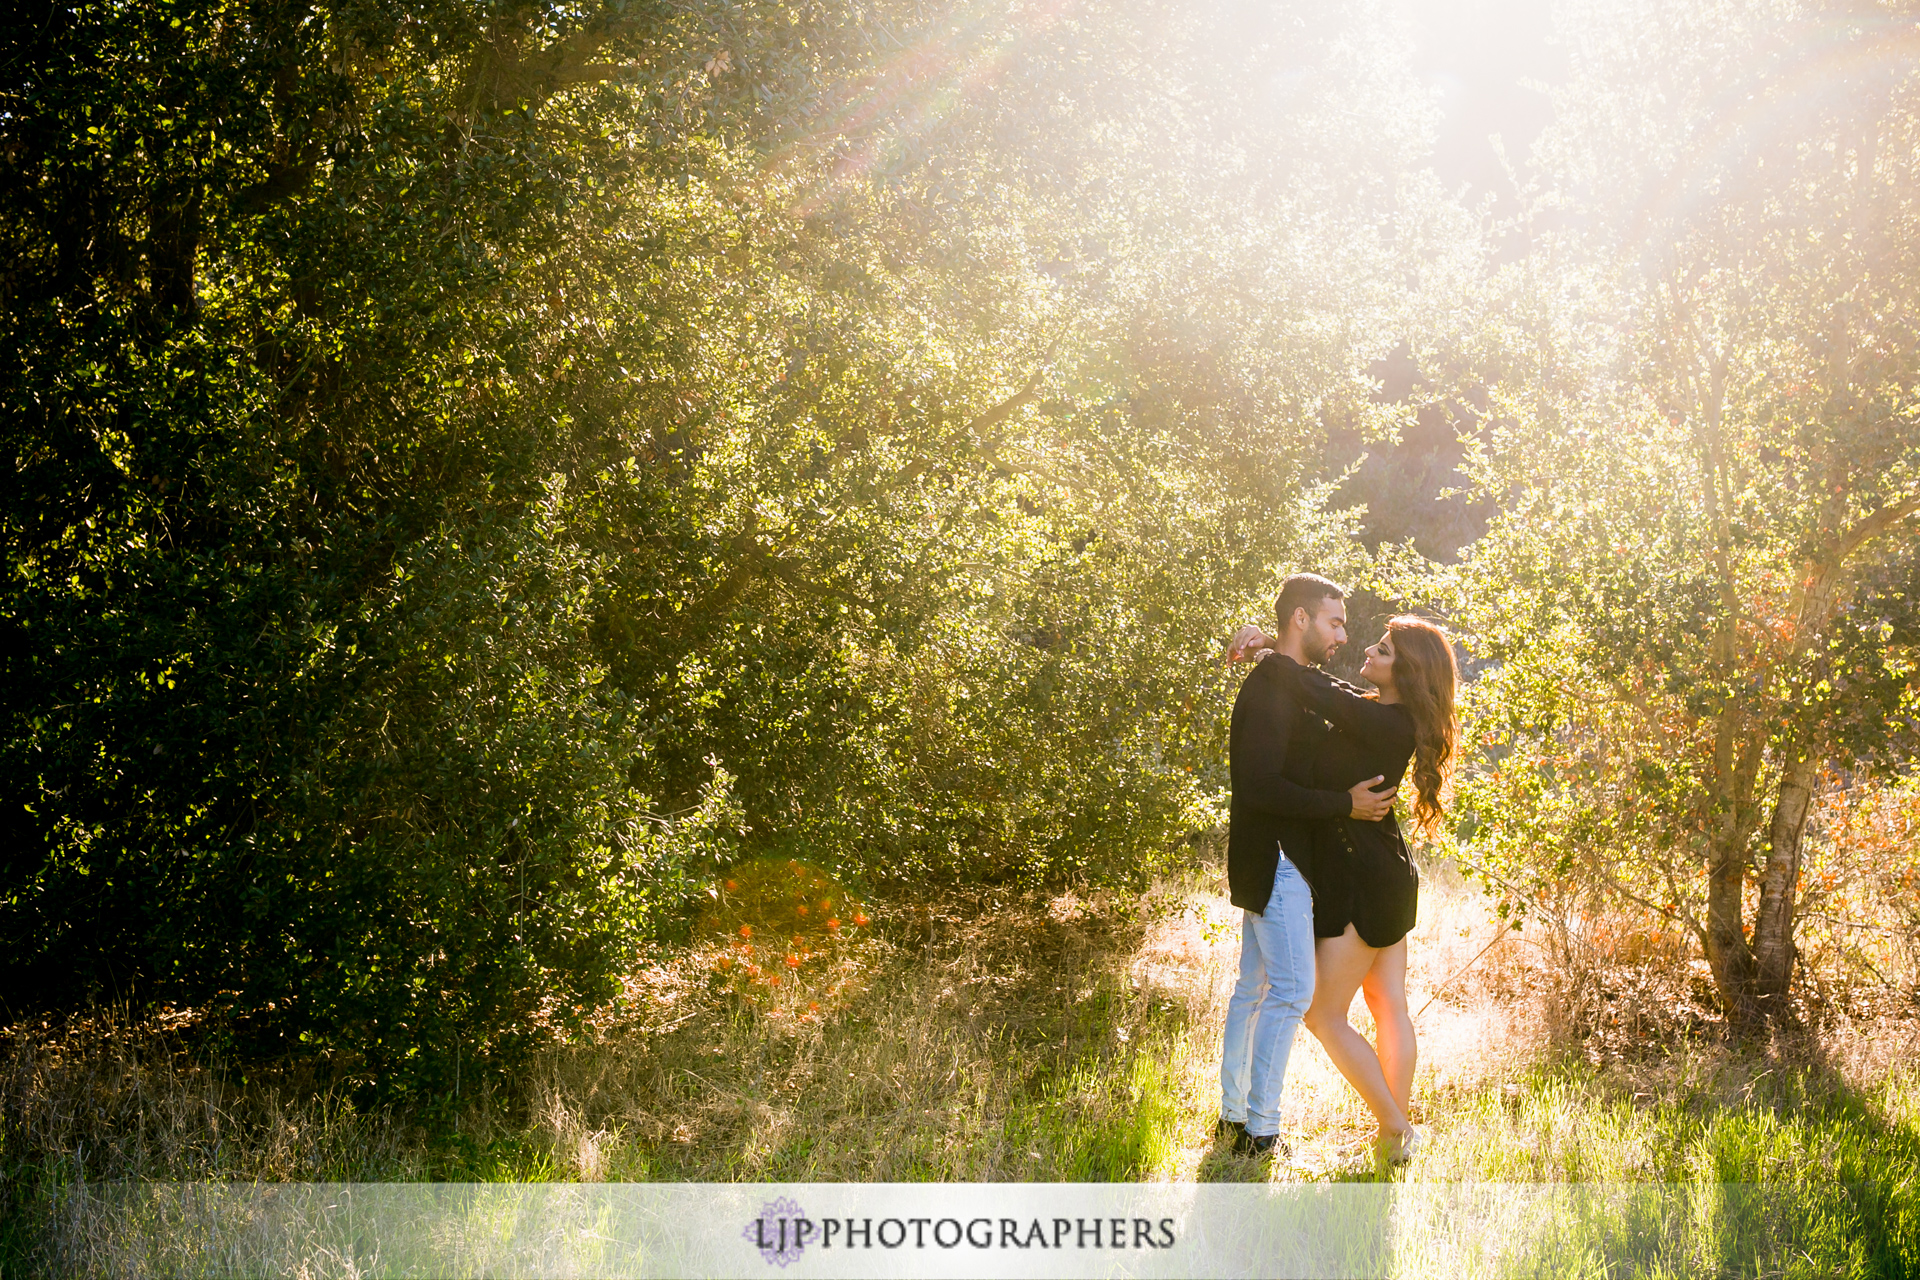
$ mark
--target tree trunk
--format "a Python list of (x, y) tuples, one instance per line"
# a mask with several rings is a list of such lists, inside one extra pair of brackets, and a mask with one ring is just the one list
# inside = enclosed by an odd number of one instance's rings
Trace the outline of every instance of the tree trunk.
[(1748, 868), (1747, 849), (1758, 820), (1755, 793), (1764, 755), (1764, 735), (1750, 733), (1744, 717), (1731, 713), (1722, 717), (1715, 740), (1716, 790), (1721, 812), (1709, 835), (1706, 953), (1733, 1035), (1743, 1039), (1756, 1034), (1765, 1022), (1756, 994), (1754, 957), (1744, 930), (1744, 889)]
[[(1763, 1022), (1754, 990), (1754, 959), (1743, 928), (1747, 849), (1755, 824), (1753, 800), (1764, 755), (1765, 733), (1758, 732), (1735, 693), (1719, 709), (1713, 748), (1712, 794), (1718, 811), (1708, 835), (1706, 953), (1731, 1030), (1737, 1038), (1751, 1037)], [(1697, 361), (1686, 375), (1697, 404), (1696, 440), (1701, 452), (1702, 490), (1711, 536), (1711, 556), (1722, 607), (1711, 645), (1712, 664), (1720, 673), (1736, 671), (1741, 650), (1738, 623), (1742, 610), (1733, 557), (1734, 538), (1724, 488), (1729, 484), (1721, 430), (1727, 383), (1727, 357), (1703, 345), (1694, 352)]]
[(1761, 895), (1753, 942), (1757, 995), (1767, 1016), (1775, 1019), (1784, 1013), (1794, 964), (1794, 916), (1802, 857), (1802, 838), (1820, 772), (1820, 756), (1807, 749), (1788, 761), (1781, 778), (1771, 824), (1769, 852), (1762, 878)]
[(1755, 961), (1743, 931), (1743, 891), (1746, 874), (1745, 839), (1734, 842), (1716, 840), (1710, 852), (1706, 941), (1707, 957), (1730, 1025), (1735, 1035), (1744, 1038), (1762, 1026), (1763, 1014), (1755, 992)]

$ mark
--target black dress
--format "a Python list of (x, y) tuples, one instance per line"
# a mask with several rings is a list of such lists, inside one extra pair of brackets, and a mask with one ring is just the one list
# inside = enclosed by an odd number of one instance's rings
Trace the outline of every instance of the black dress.
[[(1320, 937), (1341, 936), (1350, 922), (1366, 945), (1380, 949), (1392, 945), (1412, 930), (1417, 914), (1418, 876), (1395, 818), (1392, 813), (1377, 823), (1345, 817), (1315, 820), (1314, 932)], [(1316, 669), (1293, 665), (1301, 706), (1325, 718), (1333, 730), (1322, 742), (1314, 770), (1315, 787), (1342, 792), (1377, 775), (1384, 778), (1382, 788), (1400, 785), (1416, 745), (1413, 720), (1404, 705), (1382, 703)]]

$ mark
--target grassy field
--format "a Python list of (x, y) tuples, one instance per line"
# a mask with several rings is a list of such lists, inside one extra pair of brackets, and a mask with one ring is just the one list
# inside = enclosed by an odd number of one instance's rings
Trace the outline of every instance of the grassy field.
[[(239, 1079), (173, 1049), (165, 1030), (96, 1022), (15, 1034), (3, 1079), (8, 1275), (50, 1247), (35, 1214), (57, 1190), (111, 1178), (286, 1180), (1137, 1180), (1395, 1182), (1408, 1223), (1433, 1218), (1393, 1260), (1395, 1274), (1910, 1275), (1920, 1269), (1920, 1025), (1893, 1009), (1851, 1019), (1829, 1010), (1815, 1031), (1763, 1053), (1734, 1053), (1716, 1043), (1698, 972), (1657, 937), (1630, 938), (1575, 973), (1550, 939), (1508, 934), (1446, 867), (1429, 873), (1411, 983), (1423, 1050), (1415, 1112), (1429, 1139), (1412, 1165), (1389, 1173), (1372, 1163), (1369, 1119), (1309, 1035), (1297, 1045), (1286, 1101), (1291, 1158), (1269, 1163), (1236, 1158), (1213, 1143), (1218, 1041), (1238, 937), (1233, 914), (1207, 879), (1168, 884), (1141, 898), (958, 898), (916, 908), (875, 905), (875, 934), (810, 977), (748, 999), (716, 979), (716, 953), (700, 950), (638, 973), (596, 1042), (547, 1053), (515, 1090), (470, 1095), (438, 1133), (392, 1114), (369, 1113), (295, 1075)], [(1476, 1189), (1535, 1206), (1533, 1227), (1493, 1238), (1458, 1239), (1459, 1197)], [(1516, 1199), (1510, 1183), (1562, 1189), (1575, 1199)]]

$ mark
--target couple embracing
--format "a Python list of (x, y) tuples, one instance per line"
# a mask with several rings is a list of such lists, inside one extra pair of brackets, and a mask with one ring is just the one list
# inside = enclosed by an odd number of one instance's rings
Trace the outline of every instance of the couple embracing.
[[(1407, 934), (1415, 922), (1418, 879), (1393, 809), (1402, 780), (1411, 772), (1413, 823), (1429, 835), (1440, 819), (1440, 791), (1454, 756), (1456, 670), (1451, 644), (1440, 629), (1424, 619), (1397, 616), (1367, 653), (1360, 675), (1376, 688), (1368, 694), (1317, 669), (1346, 642), (1345, 592), (1326, 578), (1301, 573), (1286, 580), (1276, 603), (1278, 634), (1245, 627), (1230, 642), (1229, 661), (1251, 655), (1258, 661), (1238, 692), (1230, 727), (1231, 798), (1228, 867), (1232, 903), (1243, 910), (1240, 969), (1224, 1028), (1220, 1132), (1240, 1154), (1286, 1153), (1279, 1136), (1280, 1100), (1293, 1039), (1303, 1020), (1378, 1119), (1377, 1151), (1390, 1164), (1410, 1159), (1418, 1139), (1408, 1115), (1417, 1052), (1406, 998)], [(1356, 989), (1363, 990), (1377, 1029), (1371, 1045), (1346, 1019)]]

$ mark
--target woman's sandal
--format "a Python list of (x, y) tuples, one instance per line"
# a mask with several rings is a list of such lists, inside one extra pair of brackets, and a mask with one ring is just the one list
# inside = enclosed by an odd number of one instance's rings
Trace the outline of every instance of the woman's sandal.
[(1387, 1165), (1395, 1167), (1407, 1165), (1414, 1158), (1423, 1142), (1423, 1136), (1418, 1127), (1409, 1129), (1395, 1141), (1390, 1141), (1383, 1138), (1378, 1142), (1377, 1149), (1381, 1158)]

